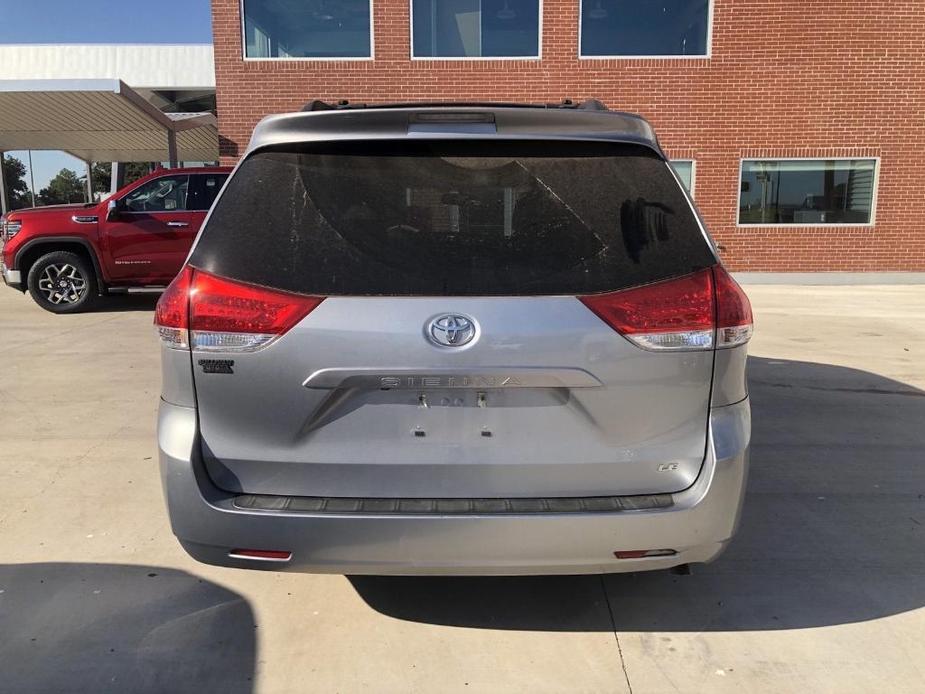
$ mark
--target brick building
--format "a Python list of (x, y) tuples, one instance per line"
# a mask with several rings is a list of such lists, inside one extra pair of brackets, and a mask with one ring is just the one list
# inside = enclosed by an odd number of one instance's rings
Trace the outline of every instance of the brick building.
[(564, 98), (598, 98), (613, 108), (640, 113), (652, 122), (667, 153), (691, 182), (697, 203), (731, 268), (743, 271), (925, 271), (925, 188), (917, 179), (925, 152), (925, 3), (918, 0), (410, 0), (212, 0), (216, 80), (222, 161), (234, 163), (245, 147), (256, 122), (266, 114), (296, 110), (312, 98), (366, 102), (429, 100), (556, 102)]

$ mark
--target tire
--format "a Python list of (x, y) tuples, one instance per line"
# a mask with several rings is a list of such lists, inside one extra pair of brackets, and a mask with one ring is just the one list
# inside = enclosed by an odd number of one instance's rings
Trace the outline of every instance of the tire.
[(69, 251), (53, 251), (40, 257), (32, 264), (27, 277), (27, 286), (30, 294), (36, 303), (45, 310), (58, 314), (82, 312), (91, 308), (97, 295), (96, 277), (93, 266), (85, 257)]

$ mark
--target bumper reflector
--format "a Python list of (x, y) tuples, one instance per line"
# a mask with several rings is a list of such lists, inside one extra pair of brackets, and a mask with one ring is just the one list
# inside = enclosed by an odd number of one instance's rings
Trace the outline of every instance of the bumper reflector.
[(277, 561), (281, 562), (288, 561), (291, 557), (293, 553), (286, 551), (249, 549), (235, 549), (229, 552), (229, 557), (236, 558), (253, 559), (267, 561)]
[(678, 553), (674, 550), (670, 549), (655, 549), (651, 550), (641, 550), (619, 551), (614, 551), (614, 556), (619, 559), (634, 559), (652, 557), (672, 556)]

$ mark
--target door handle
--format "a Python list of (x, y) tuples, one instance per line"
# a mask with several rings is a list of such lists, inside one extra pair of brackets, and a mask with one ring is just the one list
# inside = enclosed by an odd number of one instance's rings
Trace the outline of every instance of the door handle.
[(166, 223), (168, 227), (177, 227), (181, 228), (190, 226), (188, 222), (176, 221), (170, 221)]

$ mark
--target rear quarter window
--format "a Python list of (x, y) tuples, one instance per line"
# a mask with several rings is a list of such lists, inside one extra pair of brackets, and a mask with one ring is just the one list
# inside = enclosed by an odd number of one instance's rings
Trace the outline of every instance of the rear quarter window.
[(241, 164), (218, 201), (190, 260), (194, 266), (230, 278), (293, 292), (326, 295), (467, 296), (584, 294), (610, 291), (693, 272), (717, 262), (681, 188), (663, 159), (646, 147), (606, 143), (437, 141), (405, 141), (310, 146), (253, 153)]

